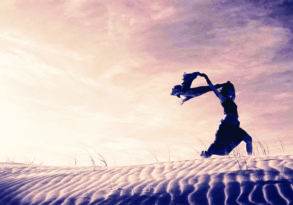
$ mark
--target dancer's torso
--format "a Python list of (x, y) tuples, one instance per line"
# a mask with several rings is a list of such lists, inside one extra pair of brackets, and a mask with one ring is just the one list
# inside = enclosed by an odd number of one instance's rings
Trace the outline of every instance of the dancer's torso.
[(235, 125), (238, 126), (240, 122), (239, 123), (238, 116), (237, 105), (235, 103), (232, 99), (228, 99), (221, 103), (224, 109), (224, 112), (225, 116), (222, 121), (222, 123), (226, 123), (231, 125)]

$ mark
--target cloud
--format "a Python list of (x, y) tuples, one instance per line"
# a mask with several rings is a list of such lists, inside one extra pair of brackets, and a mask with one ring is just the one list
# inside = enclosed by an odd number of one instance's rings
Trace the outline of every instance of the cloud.
[[(65, 144), (70, 140), (75, 147), (81, 141), (96, 145), (113, 159), (118, 156), (122, 146), (137, 154), (140, 162), (144, 157), (149, 158), (145, 150), (138, 151), (137, 147), (144, 149), (155, 147), (162, 150), (158, 155), (164, 156), (165, 144), (177, 145), (183, 149), (191, 149), (185, 145), (195, 143), (198, 149), (202, 148), (200, 141), (212, 142), (215, 131), (222, 116), (222, 108), (213, 93), (195, 99), (180, 107), (176, 99), (169, 95), (171, 86), (180, 82), (184, 71), (200, 70), (208, 73), (214, 83), (230, 80), (235, 83), (242, 125), (257, 136), (281, 135), (293, 133), (291, 127), (293, 111), (290, 106), (292, 102), (292, 61), (288, 58), (280, 58), (290, 54), (289, 46), (293, 35), (285, 17), (289, 17), (283, 3), (256, 4), (251, 1), (128, 1), (62, 0), (56, 1), (18, 0), (13, 3), (6, 1), (1, 7), (0, 19), (2, 23), (0, 39), (0, 74), (3, 78), (1, 85), (5, 92), (0, 93), (3, 99), (2, 108), (6, 113), (2, 117), (3, 122), (9, 117), (9, 126), (27, 124), (20, 129), (25, 131), (28, 140), (42, 138), (53, 148), (57, 141)], [(5, 134), (10, 135), (16, 140), (20, 138), (20, 131), (10, 133), (7, 128)], [(8, 115), (14, 110), (19, 117), (14, 118)], [(190, 157), (183, 150), (177, 156)], [(204, 80), (196, 80), (195, 85), (205, 84)], [(73, 154), (71, 149), (64, 148), (68, 154)]]
[(292, 59), (293, 52), (292, 48), (293, 40), (292, 34), (293, 30), (293, 22), (292, 13), (293, 5), (292, 1), (288, 0), (279, 0), (275, 1), (249, 1), (251, 4), (261, 8), (266, 11), (266, 16), (262, 19), (264, 23), (278, 27), (281, 27), (289, 33), (288, 37), (288, 41), (287, 44), (282, 47), (276, 55), (274, 59), (274, 61), (280, 61), (278, 62), (286, 61), (290, 61), (290, 59)]

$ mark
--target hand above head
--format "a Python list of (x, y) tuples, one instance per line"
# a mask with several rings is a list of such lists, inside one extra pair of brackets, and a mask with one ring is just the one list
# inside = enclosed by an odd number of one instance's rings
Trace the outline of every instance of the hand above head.
[(200, 72), (184, 73), (186, 72), (183, 73), (183, 78), (187, 78), (193, 76), (194, 78), (198, 75), (199, 75)]

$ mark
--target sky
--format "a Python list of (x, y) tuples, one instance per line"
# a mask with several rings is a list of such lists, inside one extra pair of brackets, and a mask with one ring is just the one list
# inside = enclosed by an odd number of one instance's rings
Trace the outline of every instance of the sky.
[[(47, 164), (52, 165), (92, 165), (92, 158), (97, 165), (102, 165), (101, 156), (106, 160), (109, 166), (115, 166), (152, 163), (174, 160), (186, 160), (199, 158), (198, 153), (212, 143), (223, 113), (220, 103), (213, 93), (206, 94), (181, 105), (178, 98), (170, 95), (171, 87), (180, 83), (184, 72), (198, 71), (207, 73), (214, 83), (232, 81), (236, 87), (237, 95), (236, 101), (238, 106), (241, 125), (253, 138), (256, 156), (262, 154), (259, 142), (272, 154), (289, 154), (293, 146), (293, 108), (293, 33), (293, 2), (289, 0), (264, 1), (209, 0), (179, 1), (86, 0), (1, 0), (0, 7), (0, 126), (1, 147), (0, 161)], [(206, 85), (202, 79), (197, 79), (193, 86)]]

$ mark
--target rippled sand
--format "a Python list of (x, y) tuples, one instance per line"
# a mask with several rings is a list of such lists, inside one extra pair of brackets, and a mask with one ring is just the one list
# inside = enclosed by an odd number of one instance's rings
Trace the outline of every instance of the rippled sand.
[(91, 204), (143, 204), (147, 205), (156, 204), (173, 204), (177, 205), (184, 204), (218, 204), (275, 204), (280, 205), (293, 203), (293, 156), (288, 155), (257, 158), (253, 157), (232, 158), (225, 157), (153, 164), (124, 167), (105, 168), (99, 167), (56, 167), (0, 163), (0, 205), (30, 204), (39, 205), (47, 204), (55, 205), (66, 204), (71, 205), (80, 204), (84, 205)]

